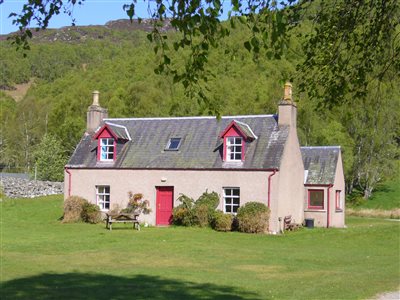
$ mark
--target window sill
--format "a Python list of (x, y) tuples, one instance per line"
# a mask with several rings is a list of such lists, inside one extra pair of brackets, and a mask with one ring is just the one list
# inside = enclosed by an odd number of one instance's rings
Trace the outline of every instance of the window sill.
[(343, 209), (340, 209), (336, 208), (335, 212), (340, 213), (344, 212), (343, 211)]
[(318, 209), (314, 208), (316, 209), (312, 208), (307, 208), (303, 211), (308, 212), (326, 212), (326, 210), (324, 209)]

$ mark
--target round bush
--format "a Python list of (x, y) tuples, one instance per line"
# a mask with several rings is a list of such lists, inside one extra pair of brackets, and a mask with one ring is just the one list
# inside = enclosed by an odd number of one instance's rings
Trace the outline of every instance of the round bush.
[(222, 211), (218, 210), (217, 212), (216, 210), (213, 217), (212, 228), (218, 231), (222, 231), (226, 232), (227, 231), (231, 231), (232, 226), (233, 216), (230, 214), (224, 214)]
[(257, 202), (249, 202), (239, 208), (237, 213), (238, 227), (239, 231), (249, 233), (262, 233), (268, 231), (268, 227), (270, 211), (268, 207), (265, 204)]
[(82, 216), (83, 205), (88, 202), (87, 201), (87, 200), (81, 197), (77, 196), (69, 196), (64, 202), (64, 209), (63, 222), (65, 223), (69, 223), (82, 221), (81, 214)]
[(83, 221), (89, 223), (95, 224), (100, 222), (102, 221), (101, 216), (100, 208), (97, 205), (86, 202), (85, 202), (82, 207), (82, 212), (81, 216)]

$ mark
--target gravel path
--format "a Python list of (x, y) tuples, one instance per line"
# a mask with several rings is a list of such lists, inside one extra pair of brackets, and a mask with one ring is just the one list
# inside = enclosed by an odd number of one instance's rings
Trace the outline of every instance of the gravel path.
[(400, 298), (400, 291), (397, 291), (393, 292), (388, 292), (376, 295), (377, 296), (372, 299), (370, 300), (399, 300)]

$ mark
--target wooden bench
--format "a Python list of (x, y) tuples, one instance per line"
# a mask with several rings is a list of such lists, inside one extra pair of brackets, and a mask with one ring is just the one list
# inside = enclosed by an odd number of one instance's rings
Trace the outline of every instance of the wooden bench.
[(135, 213), (118, 213), (116, 214), (106, 214), (106, 228), (110, 230), (112, 230), (112, 224), (115, 223), (127, 223), (132, 222), (133, 226), (133, 229), (136, 229), (140, 231), (140, 225), (138, 219), (139, 214)]
[(290, 215), (284, 217), (284, 230), (292, 231), (296, 230), (302, 226), (300, 225), (292, 222), (292, 216)]

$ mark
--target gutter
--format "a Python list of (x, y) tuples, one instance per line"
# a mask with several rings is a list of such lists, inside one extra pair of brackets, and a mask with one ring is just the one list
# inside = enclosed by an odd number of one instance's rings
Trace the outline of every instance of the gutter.
[(272, 170), (274, 172), (268, 176), (268, 207), (271, 211), (271, 205), (270, 201), (271, 193), (271, 180), (272, 176), (274, 176), (276, 174), (277, 170), (276, 169)]
[(71, 195), (72, 178), (72, 175), (69, 170), (68, 167), (65, 167), (65, 170), (68, 175), (69, 179), (68, 177), (68, 197), (72, 196)]
[(328, 185), (327, 194), (327, 228), (329, 228), (330, 224), (330, 189), (334, 186), (331, 184)]

